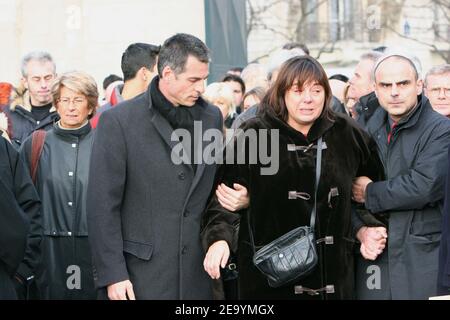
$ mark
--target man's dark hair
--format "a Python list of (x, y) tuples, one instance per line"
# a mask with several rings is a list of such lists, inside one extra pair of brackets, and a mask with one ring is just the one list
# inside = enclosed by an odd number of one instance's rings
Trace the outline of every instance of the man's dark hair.
[(191, 34), (178, 33), (165, 41), (160, 51), (158, 61), (158, 73), (161, 78), (163, 70), (167, 65), (173, 70), (175, 74), (179, 74), (185, 71), (186, 62), (189, 56), (193, 56), (201, 62), (204, 63), (209, 63), (210, 59), (209, 50), (205, 44), (199, 39)]
[(330, 77), (329, 76), (329, 80), (338, 80), (343, 82), (346, 83), (349, 81), (349, 78), (346, 76), (342, 74), (335, 74)]
[(237, 82), (240, 84), (242, 91), (243, 95), (244, 94), (246, 90), (244, 80), (243, 82), (242, 78), (236, 75), (230, 74), (226, 74), (222, 80), (221, 82)]
[(105, 91), (107, 87), (112, 83), (116, 81), (122, 81), (124, 80), (120, 77), (114, 74), (109, 74), (103, 81), (103, 88)]
[(294, 42), (289, 42), (291, 43), (287, 43), (281, 48), (287, 50), (291, 50), (295, 48), (297, 48), (302, 49), (305, 53), (305, 54), (309, 56), (310, 54), (310, 52), (306, 45), (306, 44)]
[(128, 47), (122, 55), (121, 66), (122, 71), (124, 76), (124, 81), (126, 81), (134, 78), (139, 70), (143, 67), (147, 68), (148, 70), (152, 70), (155, 66), (160, 49), (160, 47), (151, 44), (143, 43), (135, 43), (128, 46)]

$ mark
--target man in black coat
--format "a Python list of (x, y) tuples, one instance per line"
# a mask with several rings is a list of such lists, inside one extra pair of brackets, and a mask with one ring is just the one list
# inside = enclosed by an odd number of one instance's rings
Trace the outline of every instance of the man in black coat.
[(349, 81), (348, 98), (353, 99), (356, 103), (353, 108), (357, 114), (357, 122), (364, 128), (371, 117), (378, 108), (379, 105), (374, 92), (373, 81), (374, 81), (372, 72), (376, 62), (382, 55), (380, 52), (371, 51), (362, 55), (358, 64), (355, 69), (353, 77)]
[[(354, 181), (353, 192), (355, 200), (361, 203), (372, 213), (388, 215), (388, 233), (386, 249), (373, 261), (361, 261), (358, 265), (358, 287), (357, 296), (361, 299), (425, 299), (436, 294), (436, 286), (438, 266), (438, 256), (441, 230), (445, 175), (447, 170), (447, 149), (450, 142), (450, 120), (434, 111), (426, 97), (422, 95), (422, 81), (419, 76), (419, 68), (415, 59), (403, 53), (391, 53), (380, 58), (374, 68), (375, 84), (375, 91), (382, 108), (377, 109), (365, 127), (377, 143), (379, 155), (384, 165), (386, 180), (373, 183), (368, 177), (360, 177)], [(376, 251), (376, 247), (367, 249)]]
[(30, 218), (39, 216), (40, 204), (38, 196), (30, 178), (26, 167), (20, 159), (18, 154), (7, 140), (2, 137), (0, 131), (0, 299), (17, 299), (14, 282), (24, 282), (16, 272), (17, 267), (24, 257), (27, 238), (30, 227)]
[(202, 154), (207, 144), (202, 138), (204, 131), (208, 129), (222, 130), (222, 119), (219, 109), (206, 103), (200, 96), (204, 91), (204, 82), (208, 75), (209, 54), (206, 45), (196, 37), (185, 34), (178, 34), (166, 40), (161, 49), (158, 62), (158, 73), (146, 92), (102, 114), (97, 130), (92, 153), (87, 203), (89, 238), (92, 249), (95, 269), (94, 276), (98, 288), (105, 289), (109, 299), (212, 299), (211, 283), (202, 265), (204, 254), (200, 241), (200, 220), (213, 184), (216, 167), (194, 156), (194, 162), (190, 156)]

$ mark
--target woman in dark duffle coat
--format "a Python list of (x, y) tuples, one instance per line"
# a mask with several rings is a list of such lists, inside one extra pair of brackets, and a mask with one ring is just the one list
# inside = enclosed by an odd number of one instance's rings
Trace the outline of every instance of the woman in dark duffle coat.
[[(278, 144), (271, 143), (268, 149), (272, 151), (272, 164), (264, 165), (258, 160), (256, 164), (249, 163), (249, 146), (260, 145), (261, 135), (256, 134), (258, 141), (245, 141), (243, 147), (246, 152), (246, 163), (240, 164), (226, 162), (218, 171), (217, 180), (231, 186), (236, 182), (248, 188), (250, 199), (249, 210), (242, 211), (238, 239), (239, 299), (352, 299), (354, 295), (354, 257), (356, 221), (352, 216), (351, 189), (353, 178), (363, 174), (378, 180), (382, 177), (382, 165), (377, 155), (375, 143), (357, 125), (349, 116), (334, 113), (329, 107), (332, 95), (325, 71), (317, 61), (309, 56), (290, 58), (283, 66), (276, 81), (262, 101), (262, 113), (241, 126), (245, 133), (253, 129), (267, 129), (270, 135), (274, 135), (277, 128), (279, 135)], [(317, 142), (321, 136), (324, 141), (323, 145), (320, 182), (318, 188), (315, 233), (317, 241), (318, 263), (312, 273), (293, 283), (277, 288), (271, 288), (264, 276), (254, 265), (252, 261), (254, 252), (250, 240), (247, 220), (249, 216), (256, 247), (262, 247), (298, 226), (309, 226), (314, 201)], [(204, 263), (205, 269), (213, 279), (220, 276), (219, 268), (224, 266), (229, 256), (235, 228), (235, 215), (221, 206), (216, 197), (213, 197), (204, 216), (202, 234), (209, 247)], [(383, 226), (383, 224), (366, 212), (358, 221), (370, 226)], [(261, 169), (271, 166), (278, 169), (274, 174), (262, 174)], [(235, 158), (240, 149), (237, 139), (227, 146), (235, 149)], [(303, 196), (294, 197), (287, 196), (291, 191)], [(332, 237), (332, 241), (320, 241), (326, 237)], [(294, 151), (287, 145), (295, 145)], [(274, 156), (278, 151), (279, 159)], [(272, 141), (269, 135), (266, 141)], [(302, 293), (295, 293), (295, 288)], [(300, 285), (304, 290), (298, 290)]]

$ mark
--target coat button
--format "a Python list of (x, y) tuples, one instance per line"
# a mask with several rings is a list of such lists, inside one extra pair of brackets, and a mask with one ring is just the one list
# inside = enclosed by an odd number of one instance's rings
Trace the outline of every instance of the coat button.
[(181, 172), (181, 174), (180, 172), (178, 176), (180, 180), (184, 180), (185, 179), (185, 175), (184, 172)]
[(69, 174), (68, 175), (71, 177), (73, 176), (73, 172), (71, 171), (67, 173)]
[(185, 210), (184, 215), (183, 213), (184, 217), (186, 217), (190, 214), (189, 210)]
[(187, 251), (187, 247), (185, 246), (182, 247), (182, 252), (180, 252), (184, 255)]
[(73, 203), (72, 202), (68, 202), (68, 206), (72, 207), (73, 205)]
[(72, 143), (72, 148), (76, 148), (77, 146), (77, 144), (76, 143)]

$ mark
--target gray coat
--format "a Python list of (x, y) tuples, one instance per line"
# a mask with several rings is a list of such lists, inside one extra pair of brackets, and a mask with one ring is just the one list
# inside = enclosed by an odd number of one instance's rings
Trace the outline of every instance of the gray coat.
[[(211, 282), (203, 267), (204, 252), (200, 242), (200, 220), (213, 184), (216, 169), (215, 165), (198, 164), (195, 176), (191, 165), (175, 164), (171, 158), (171, 151), (178, 142), (171, 141), (172, 128), (166, 119), (153, 108), (149, 91), (102, 114), (96, 134), (92, 155), (87, 207), (88, 211), (88, 225), (95, 269), (96, 286), (101, 287), (128, 279), (132, 282), (137, 299), (212, 299)], [(222, 121), (219, 109), (210, 105), (199, 99), (202, 109), (202, 122), (203, 130), (210, 128), (222, 130)], [(207, 143), (203, 141), (203, 150)]]
[[(375, 213), (385, 212), (389, 214), (388, 248), (375, 263), (367, 262), (365, 266), (380, 263), (382, 277), (380, 295), (374, 291), (360, 290), (359, 298), (425, 299), (436, 294), (436, 287), (438, 264), (438, 253), (441, 234), (441, 223), (445, 178), (447, 167), (447, 149), (450, 142), (450, 120), (433, 111), (427, 98), (419, 95), (419, 105), (407, 118), (400, 121), (394, 130), (391, 143), (387, 145), (387, 136), (388, 118), (387, 113), (383, 108), (379, 108), (367, 124), (367, 129), (377, 143), (379, 154), (385, 168), (386, 180), (369, 184), (366, 191), (366, 208)], [(368, 277), (374, 269), (367, 269), (366, 277)], [(360, 279), (364, 287), (366, 282)]]

